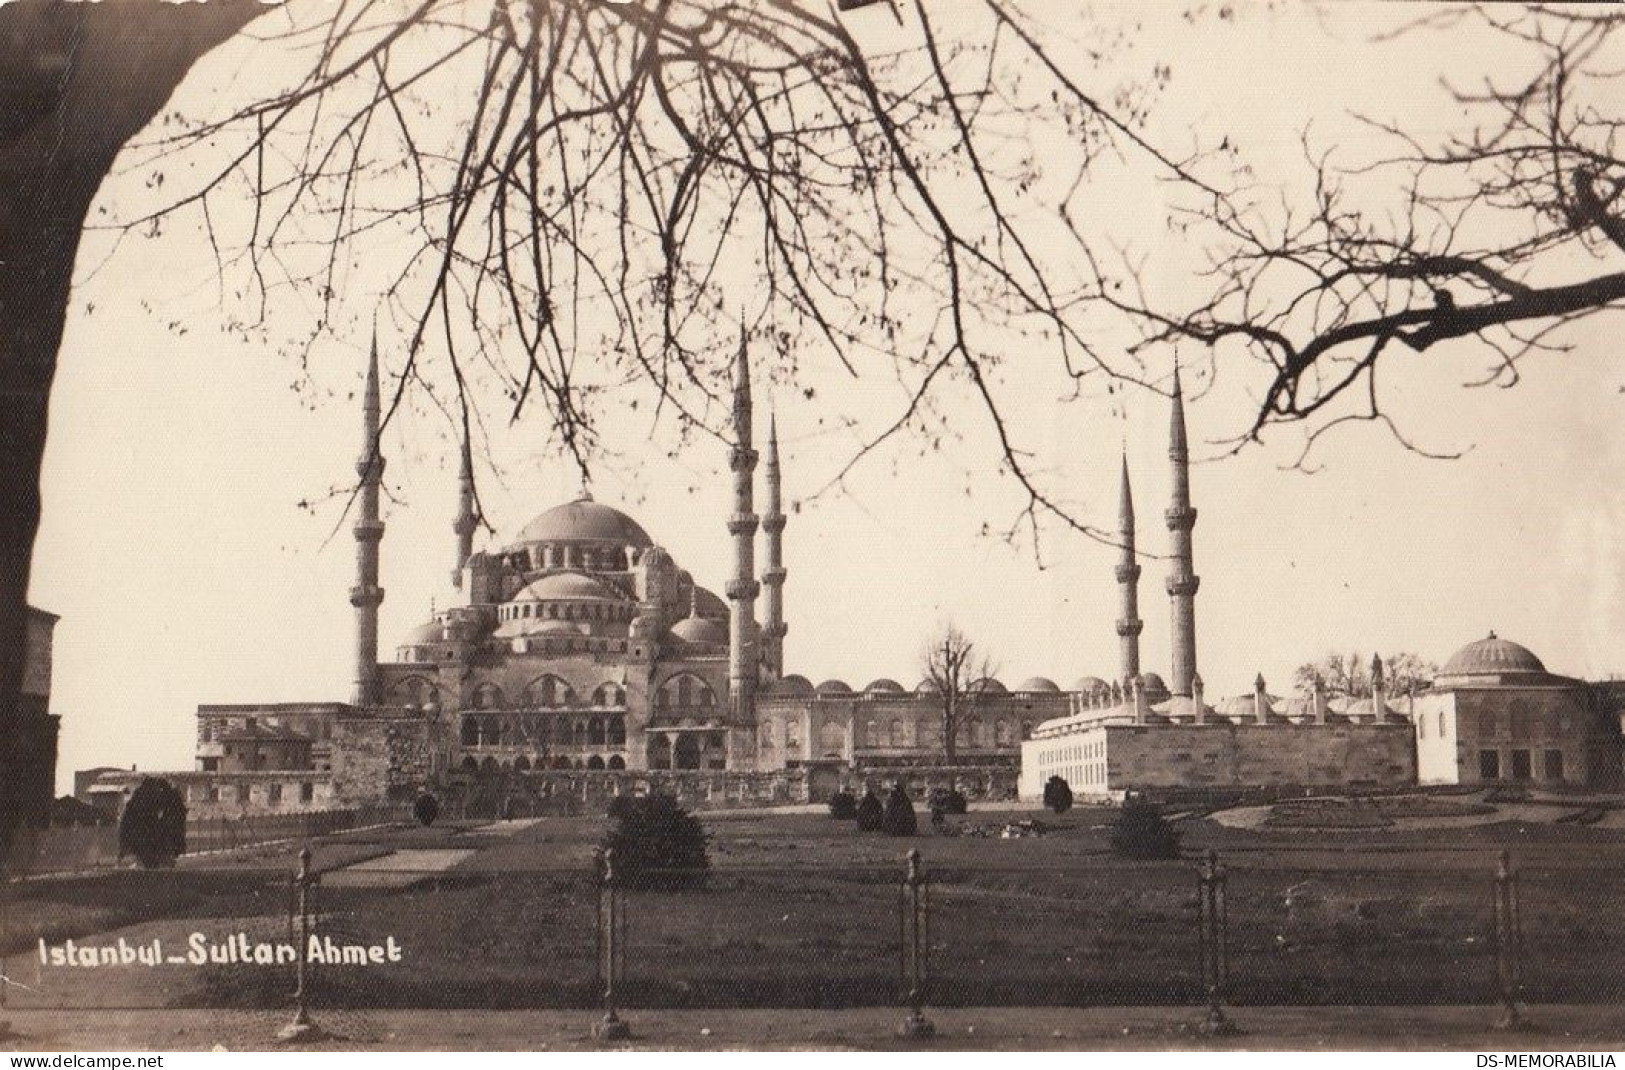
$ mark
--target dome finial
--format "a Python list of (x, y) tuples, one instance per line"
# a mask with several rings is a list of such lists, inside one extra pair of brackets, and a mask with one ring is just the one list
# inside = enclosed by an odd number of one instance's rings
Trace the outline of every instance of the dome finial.
[(700, 589), (698, 584), (692, 584), (690, 594), (690, 611), (689, 615), (691, 619), (700, 619), (701, 615), (700, 610), (700, 599), (699, 595)]

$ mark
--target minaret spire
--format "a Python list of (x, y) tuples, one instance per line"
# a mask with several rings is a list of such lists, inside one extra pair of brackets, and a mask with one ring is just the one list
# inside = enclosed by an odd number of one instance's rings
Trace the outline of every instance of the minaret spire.
[(462, 586), (463, 571), (473, 551), (473, 537), (478, 521), (475, 509), (474, 483), (471, 456), (471, 446), (466, 432), (462, 442), (459, 482), (459, 508), (453, 524), (453, 530), (457, 537), (457, 544), (452, 579), (453, 586), (458, 588)]
[(754, 602), (760, 589), (755, 577), (754, 538), (759, 521), (753, 510), (753, 475), (759, 458), (753, 446), (751, 385), (746, 341), (742, 317), (740, 341), (733, 374), (733, 418), (734, 444), (729, 457), (734, 483), (734, 506), (727, 525), (736, 551), (734, 573), (725, 590), (730, 601), (730, 699), (735, 716), (746, 721), (754, 716), (754, 699), (760, 671), (756, 650), (758, 641)]
[(376, 334), (374, 334), (369, 359), (363, 403), (363, 430), (360, 454), (356, 466), (359, 483), (357, 491), (358, 510), (353, 532), (357, 549), (357, 579), (350, 592), (350, 601), (356, 613), (355, 676), (352, 702), (356, 705), (376, 704), (379, 700), (377, 681), (378, 609), (385, 593), (379, 585), (379, 552), (384, 526), (379, 517), (379, 493), (385, 464), (380, 445), (381, 412)]
[(763, 647), (762, 661), (770, 679), (776, 680), (783, 676), (783, 644), (788, 628), (784, 618), (783, 588), (787, 574), (782, 555), (782, 534), (786, 525), (786, 518), (782, 511), (781, 476), (775, 413), (770, 413), (769, 435), (765, 463), (765, 500), (766, 512), (761, 522), (765, 536), (765, 566), (763, 574), (765, 624), (761, 631)]
[(1125, 686), (1140, 674), (1139, 637), (1143, 629), (1143, 621), (1139, 618), (1137, 587), (1141, 572), (1135, 549), (1136, 528), (1130, 480), (1125, 450), (1122, 461), (1120, 489), (1119, 533), (1121, 553), (1115, 573), (1120, 593), (1120, 617), (1115, 625), (1120, 642), (1119, 676)]
[(1166, 586), (1171, 600), (1171, 633), (1172, 655), (1170, 690), (1177, 695), (1192, 695), (1192, 681), (1197, 672), (1195, 630), (1195, 597), (1200, 581), (1193, 570), (1192, 535), (1198, 512), (1192, 507), (1189, 483), (1189, 457), (1181, 381), (1177, 364), (1174, 371), (1169, 452), (1172, 470), (1171, 500), (1165, 515), (1170, 534), (1171, 566)]

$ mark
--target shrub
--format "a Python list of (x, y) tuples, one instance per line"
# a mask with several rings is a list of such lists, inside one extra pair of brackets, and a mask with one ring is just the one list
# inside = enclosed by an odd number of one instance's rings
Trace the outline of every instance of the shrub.
[(932, 812), (951, 815), (964, 815), (969, 811), (966, 796), (955, 788), (936, 788), (931, 791), (929, 804)]
[(629, 811), (636, 801), (635, 797), (628, 795), (617, 795), (610, 800), (606, 810), (606, 816), (613, 820), (621, 820)]
[(854, 820), (858, 815), (858, 808), (856, 799), (849, 791), (839, 790), (831, 796), (828, 803), (829, 813), (832, 818), (843, 820)]
[(886, 800), (882, 816), (881, 827), (886, 834), (894, 836), (914, 836), (917, 831), (917, 821), (913, 805), (905, 789), (900, 784), (893, 787)]
[(702, 885), (709, 862), (707, 849), (708, 837), (699, 821), (668, 795), (652, 794), (644, 797), (619, 797), (612, 805), (616, 822), (601, 846), (614, 852), (614, 865), (617, 876), (628, 884), (637, 887), (675, 889)]
[(869, 832), (881, 830), (884, 809), (880, 799), (871, 791), (867, 791), (856, 809), (856, 819), (857, 827), (860, 832)]
[(1134, 859), (1169, 859), (1179, 857), (1179, 833), (1168, 823), (1160, 807), (1137, 794), (1130, 794), (1125, 798), (1111, 837), (1111, 845), (1114, 852), (1121, 856)]
[(1072, 807), (1074, 799), (1073, 793), (1066, 780), (1059, 776), (1052, 776), (1045, 784), (1043, 792), (1043, 805), (1057, 814), (1063, 813)]
[(420, 825), (427, 827), (432, 825), (439, 815), (440, 811), (440, 805), (436, 796), (428, 792), (424, 792), (417, 797), (413, 804), (413, 815)]
[(142, 780), (127, 802), (119, 823), (119, 850), (121, 855), (133, 855), (144, 868), (171, 866), (185, 850), (186, 806), (178, 790), (167, 781), (150, 777)]

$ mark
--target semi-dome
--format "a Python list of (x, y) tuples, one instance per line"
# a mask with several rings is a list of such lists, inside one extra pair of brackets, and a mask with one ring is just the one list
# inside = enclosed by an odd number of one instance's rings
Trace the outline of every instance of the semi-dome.
[(834, 694), (851, 694), (851, 688), (843, 681), (836, 679), (829, 679), (817, 685), (816, 692), (821, 695)]
[(903, 693), (905, 689), (897, 682), (889, 678), (881, 678), (870, 682), (863, 689), (865, 693)]
[(417, 626), (407, 632), (400, 645), (407, 646), (419, 646), (439, 644), (444, 641), (444, 626), (436, 619)]
[(1525, 673), (1545, 674), (1547, 669), (1534, 653), (1521, 645), (1498, 637), (1492, 631), (1487, 638), (1467, 644), (1450, 657), (1441, 671), (1441, 676), (1477, 676)]
[(626, 597), (612, 586), (591, 576), (576, 572), (559, 572), (550, 574), (536, 580), (517, 593), (510, 601), (576, 601), (621, 602), (627, 601)]
[(716, 620), (697, 616), (690, 616), (676, 623), (670, 630), (670, 634), (675, 638), (686, 643), (705, 644), (726, 644), (728, 640), (728, 629), (726, 625)]
[(1060, 690), (1056, 683), (1046, 678), (1040, 676), (1030, 678), (1021, 682), (1015, 690), (1019, 692), (1035, 692), (1056, 693)]
[(551, 508), (538, 515), (522, 528), (513, 544), (593, 542), (642, 548), (652, 545), (652, 540), (637, 522), (613, 507), (585, 498)]
[(767, 690), (768, 694), (805, 696), (812, 694), (814, 690), (813, 686), (808, 679), (798, 674), (788, 674), (770, 685)]

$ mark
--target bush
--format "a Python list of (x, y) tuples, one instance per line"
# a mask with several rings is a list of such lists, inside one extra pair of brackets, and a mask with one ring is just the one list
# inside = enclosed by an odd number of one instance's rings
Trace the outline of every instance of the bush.
[(417, 797), (413, 804), (413, 815), (420, 825), (427, 827), (432, 825), (439, 815), (440, 811), (440, 805), (437, 798), (432, 793), (424, 792)]
[(964, 815), (969, 811), (966, 796), (955, 788), (936, 788), (931, 791), (929, 799), (929, 805), (932, 812), (950, 815)]
[(1160, 807), (1137, 794), (1130, 794), (1125, 798), (1111, 837), (1111, 845), (1114, 852), (1123, 857), (1134, 859), (1170, 859), (1179, 857), (1179, 834), (1166, 820)]
[(185, 850), (186, 805), (178, 790), (167, 781), (150, 777), (142, 780), (132, 794), (124, 809), (119, 825), (119, 855), (132, 855), (145, 868), (171, 866)]
[(652, 794), (641, 797), (620, 796), (612, 805), (616, 823), (601, 845), (614, 853), (614, 868), (618, 878), (633, 887), (673, 889), (703, 885), (709, 863), (707, 845), (709, 838), (698, 820), (668, 795)]
[(917, 831), (917, 821), (913, 805), (902, 785), (898, 784), (893, 787), (886, 800), (882, 816), (881, 827), (886, 834), (894, 836), (915, 836)]
[(628, 795), (617, 795), (609, 802), (606, 812), (608, 818), (619, 821), (627, 814), (636, 801), (635, 797)]
[(1059, 776), (1052, 776), (1045, 784), (1043, 792), (1043, 805), (1057, 814), (1063, 813), (1072, 807), (1074, 799), (1073, 793), (1066, 780)]
[(856, 799), (849, 791), (839, 790), (831, 796), (828, 803), (829, 813), (832, 818), (843, 820), (854, 820), (858, 815), (858, 808)]
[(856, 820), (858, 831), (863, 832), (871, 832), (880, 830), (882, 824), (884, 809), (880, 799), (871, 791), (867, 791), (856, 809)]

